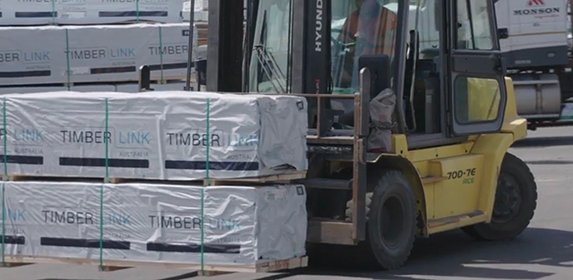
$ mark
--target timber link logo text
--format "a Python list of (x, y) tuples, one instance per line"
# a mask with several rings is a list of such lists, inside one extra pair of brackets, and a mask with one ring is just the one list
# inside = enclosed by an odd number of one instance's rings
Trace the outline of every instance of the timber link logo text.
[(322, 51), (323, 44), (322, 40), (323, 36), (323, 14), (324, 4), (323, 0), (316, 0), (316, 16), (315, 37), (315, 51), (321, 53)]
[(546, 16), (554, 16), (560, 13), (561, 11), (562, 10), (558, 7), (546, 7), (545, 4), (545, 0), (527, 0), (527, 1), (529, 8), (517, 10), (514, 10), (514, 15), (517, 16), (525, 16), (529, 15)]

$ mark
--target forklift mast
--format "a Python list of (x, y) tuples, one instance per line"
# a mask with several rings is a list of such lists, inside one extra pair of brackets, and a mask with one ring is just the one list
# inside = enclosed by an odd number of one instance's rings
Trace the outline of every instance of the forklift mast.
[(208, 56), (207, 75), (208, 79), (207, 84), (207, 90), (217, 92), (242, 92), (242, 76), (244, 25), (244, 6), (243, 1), (215, 0), (209, 0), (209, 15)]
[[(210, 4), (209, 29), (208, 74), (209, 78), (208, 85), (208, 91), (240, 92), (244, 89), (240, 82), (243, 78), (242, 74), (244, 70), (243, 59), (248, 60), (251, 54), (245, 51), (245, 36), (252, 41), (254, 35), (250, 30), (249, 26), (254, 23), (258, 5), (260, 0), (246, 0), (247, 14), (248, 18), (244, 18), (245, 14), (243, 1), (235, 1), (213, 0)], [(292, 4), (293, 10), (293, 17), (307, 19), (303, 21), (295, 21), (290, 32), (285, 30), (284, 37), (292, 35), (292, 59), (298, 61), (306, 61), (297, 65), (286, 74), (292, 77), (288, 86), (289, 92), (304, 93), (330, 93), (330, 59), (331, 55), (330, 46), (331, 41), (330, 6), (331, 0), (308, 1), (302, 0), (294, 0)]]

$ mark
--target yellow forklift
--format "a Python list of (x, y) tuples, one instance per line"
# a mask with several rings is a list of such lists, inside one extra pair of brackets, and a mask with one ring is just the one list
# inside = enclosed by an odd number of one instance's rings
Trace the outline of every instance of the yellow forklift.
[(525, 163), (507, 151), (514, 142), (526, 137), (527, 121), (517, 116), (512, 81), (503, 76), (504, 68), (500, 54), (493, 0), (245, 0), (211, 0), (210, 4), (207, 85), (208, 91), (299, 95), (308, 98), (309, 116), (308, 154), (310, 168), (303, 182), (308, 190), (308, 243), (363, 245), (383, 269), (391, 269), (403, 265), (409, 256), (415, 239), (450, 230), (461, 229), (476, 238), (488, 240), (512, 239), (528, 226), (536, 207), (537, 193), (534, 178)]

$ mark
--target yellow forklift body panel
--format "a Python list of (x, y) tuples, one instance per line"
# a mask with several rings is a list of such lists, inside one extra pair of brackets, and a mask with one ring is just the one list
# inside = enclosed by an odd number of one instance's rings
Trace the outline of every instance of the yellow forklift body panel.
[(500, 133), (477, 135), (469, 136), (465, 142), (453, 145), (413, 150), (408, 149), (407, 139), (405, 135), (393, 135), (393, 155), (405, 158), (412, 164), (420, 180), (410, 180), (421, 182), (422, 185), (414, 186), (416, 194), (423, 194), (424, 203), (418, 203), (419, 211), (424, 215), (425, 227), (424, 235), (428, 235), (491, 220), (497, 184), (497, 180), (504, 157), (510, 147), (515, 141), (525, 138), (527, 134), (527, 122), (517, 115), (512, 81), (508, 77), (506, 81), (507, 101), (503, 125)]

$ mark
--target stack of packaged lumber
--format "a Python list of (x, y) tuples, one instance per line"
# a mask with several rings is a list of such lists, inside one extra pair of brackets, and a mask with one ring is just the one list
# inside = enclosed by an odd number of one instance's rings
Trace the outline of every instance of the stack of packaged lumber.
[[(0, 0), (0, 87), (17, 87), (30, 85), (45, 86), (64, 86), (69, 89), (77, 85), (112, 84), (137, 82), (139, 78), (139, 68), (144, 65), (150, 66), (152, 74), (151, 79), (160, 83), (185, 80), (187, 72), (190, 26), (183, 19), (183, 8), (184, 0), (145, 0), (122, 1), (108, 0), (54, 0), (40, 1)], [(192, 43), (195, 48), (198, 41), (196, 36)], [(194, 34), (207, 35), (194, 29)]]
[(9, 173), (30, 176), (53, 176), (68, 177), (80, 174), (84, 177), (103, 177), (106, 160), (110, 177), (123, 178), (165, 180), (193, 180), (206, 178), (207, 160), (210, 166), (210, 176), (214, 178), (238, 178), (270, 175), (290, 170), (303, 171), (307, 169), (306, 149), (307, 118), (306, 103), (303, 98), (287, 96), (239, 95), (198, 92), (151, 92), (138, 94), (93, 92), (89, 93), (60, 92), (4, 96), (4, 121), (7, 127), (6, 149), (9, 155), (7, 166)]
[[(285, 181), (286, 176), (304, 177), (308, 165), (306, 156), (307, 104), (304, 98), (292, 96), (239, 95), (192, 92), (152, 92), (137, 94), (109, 92), (59, 92), (5, 95), (2, 99), (2, 162), (5, 181), (0, 184), (2, 208), (2, 255), (10, 262), (37, 262), (58, 260), (67, 263), (86, 263), (117, 266), (129, 266), (141, 264), (166, 264), (211, 270), (255, 272), (273, 268), (284, 269), (305, 266), (305, 247), (307, 226), (306, 193), (304, 186)], [(276, 177), (277, 183), (263, 178)]]
[(147, 22), (177, 23), (182, 21), (181, 11), (183, 6), (184, 0), (138, 0), (128, 1), (106, 0), (50, 0), (44, 1), (22, 0), (2, 0), (0, 3), (0, 25), (46, 25), (50, 24), (61, 25), (80, 24), (78, 25), (101, 24), (110, 24), (136, 22), (149, 21)]
[(255, 264), (260, 261), (285, 260), (305, 256), (306, 220), (305, 192), (302, 186), (289, 185), (260, 187), (223, 186), (213, 187), (148, 184), (121, 184), (113, 185), (86, 183), (21, 182), (7, 182), (3, 187), (7, 222), (4, 229), (6, 233), (6, 256), (23, 259), (58, 258), (97, 262), (101, 255), (105, 262), (126, 265), (133, 263), (143, 263), (200, 264), (202, 257), (204, 263), (210, 266), (226, 266)]
[(138, 71), (140, 66), (145, 65), (151, 66), (153, 80), (173, 80), (185, 78), (187, 66), (189, 39), (189, 26), (185, 24), (135, 24), (133, 25), (72, 26), (0, 27), (0, 67), (0, 86), (13, 85), (46, 84), (66, 84), (137, 81), (139, 77)]

